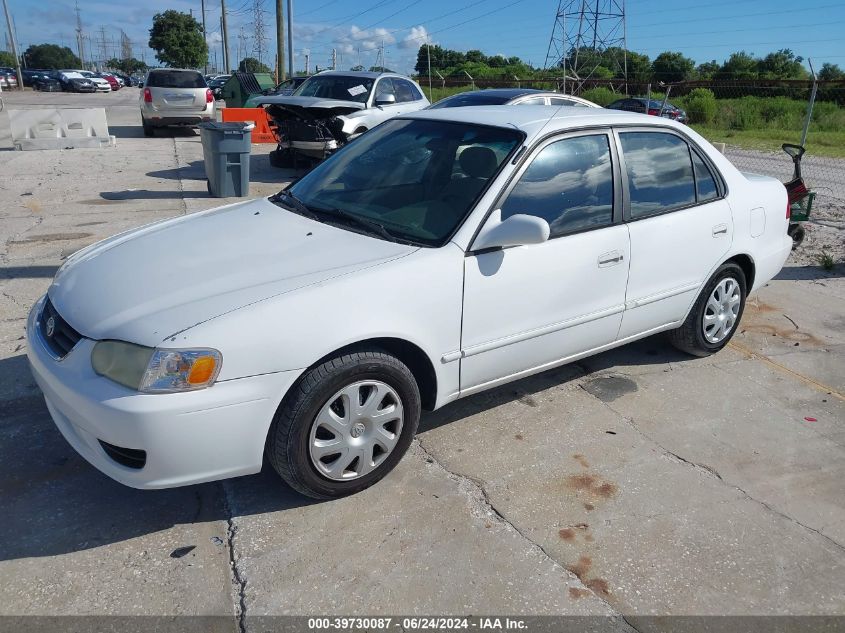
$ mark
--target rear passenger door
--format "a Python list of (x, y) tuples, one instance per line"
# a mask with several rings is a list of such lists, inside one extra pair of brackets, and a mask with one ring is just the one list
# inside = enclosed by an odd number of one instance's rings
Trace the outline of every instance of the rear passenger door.
[(623, 176), (624, 218), (629, 227), (631, 254), (624, 313), (619, 338), (626, 338), (682, 320), (713, 269), (721, 263), (732, 242), (733, 225), (730, 207), (724, 197), (724, 186), (714, 166), (707, 161), (703, 152), (690, 144), (687, 139), (669, 129), (641, 128), (617, 130)]

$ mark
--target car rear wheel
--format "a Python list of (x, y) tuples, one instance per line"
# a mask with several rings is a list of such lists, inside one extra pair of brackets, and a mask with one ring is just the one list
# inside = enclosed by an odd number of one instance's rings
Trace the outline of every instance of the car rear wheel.
[(736, 331), (744, 309), (746, 297), (746, 279), (743, 270), (737, 264), (730, 262), (721, 266), (706, 283), (682, 326), (669, 332), (670, 342), (677, 348), (694, 356), (703, 357), (717, 352), (726, 346)]
[(152, 137), (154, 134), (154, 128), (149, 124), (145, 121), (142, 120), (143, 133), (145, 137)]
[(309, 370), (296, 383), (277, 411), (268, 436), (266, 448), (267, 457), (277, 472), (292, 488), (309, 497), (327, 499), (356, 493), (379, 481), (394, 468), (408, 448), (417, 429), (421, 407), (418, 385), (408, 367), (393, 356), (374, 349), (337, 356)]

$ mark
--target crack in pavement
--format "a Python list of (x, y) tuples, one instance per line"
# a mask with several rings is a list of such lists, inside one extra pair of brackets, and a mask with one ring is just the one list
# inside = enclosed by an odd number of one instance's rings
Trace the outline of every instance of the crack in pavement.
[[(624, 421), (645, 440), (659, 449), (667, 458), (689, 466), (701, 473), (712, 477), (729, 487), (741, 493), (744, 497), (771, 512), (807, 530), (816, 534), (844, 553), (845, 547), (834, 539), (824, 534), (817, 529), (807, 525), (772, 506), (767, 502), (757, 499), (737, 484), (727, 481), (713, 468), (684, 458), (668, 449), (637, 426), (633, 418), (622, 414), (608, 403), (596, 398), (604, 406)], [(585, 388), (585, 392), (589, 393)]]
[(175, 162), (175, 166), (177, 174), (177, 185), (179, 193), (179, 199), (181, 203), (182, 211), (181, 215), (188, 215), (188, 206), (184, 194), (184, 185), (182, 177), (182, 167), (180, 164), (180, 153), (175, 135), (172, 139), (173, 143), (173, 149)]
[(438, 460), (432, 452), (424, 446), (419, 437), (415, 437), (413, 443), (426, 457), (427, 462), (434, 465), (441, 470), (451, 479), (469, 486), (470, 490), (466, 491), (467, 497), (479, 506), (477, 510), (493, 518), (507, 529), (516, 533), (534, 550), (551, 563), (553, 567), (581, 589), (588, 591), (604, 604), (634, 632), (639, 633), (638, 629), (629, 622), (625, 615), (620, 612), (603, 597), (585, 585), (579, 577), (568, 569), (556, 559), (541, 545), (533, 540), (523, 531), (508, 519), (494, 504), (485, 488), (485, 482), (477, 478), (451, 470)]
[(246, 614), (247, 610), (245, 594), (247, 581), (241, 573), (238, 563), (238, 556), (235, 550), (235, 538), (239, 528), (234, 522), (233, 508), (230, 497), (230, 489), (228, 482), (224, 480), (221, 484), (226, 517), (226, 544), (229, 555), (229, 562), (232, 573), (231, 582), (233, 586), (234, 596), (233, 606), (238, 625), (239, 633), (246, 633)]

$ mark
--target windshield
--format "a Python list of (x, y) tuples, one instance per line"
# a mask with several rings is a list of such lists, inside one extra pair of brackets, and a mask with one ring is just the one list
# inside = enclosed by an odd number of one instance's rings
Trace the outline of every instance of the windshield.
[(374, 82), (372, 78), (354, 76), (332, 75), (314, 76), (305, 81), (294, 93), (295, 96), (302, 96), (315, 97), (336, 100), (352, 101), (362, 103), (366, 103)]
[(371, 224), (376, 222), (394, 237), (420, 245), (439, 246), (446, 242), (464, 219), (496, 173), (525, 136), (517, 130), (443, 121), (393, 119), (382, 124), (348, 145), (312, 170), (288, 190), (310, 210), (340, 216), (355, 216)]

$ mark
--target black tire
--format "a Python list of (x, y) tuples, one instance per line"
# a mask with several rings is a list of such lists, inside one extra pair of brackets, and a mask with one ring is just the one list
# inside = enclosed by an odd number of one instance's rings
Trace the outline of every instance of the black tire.
[(154, 136), (154, 128), (150, 125), (149, 124), (142, 120), (143, 133), (145, 137), (150, 137)]
[[(704, 357), (714, 354), (726, 346), (736, 331), (743, 315), (747, 292), (745, 275), (741, 267), (731, 261), (724, 264), (715, 272), (704, 286), (683, 324), (678, 328), (668, 332), (668, 339), (674, 347), (693, 356)], [(735, 322), (725, 338), (716, 343), (710, 342), (705, 338), (702, 325), (708, 300), (716, 287), (726, 278), (734, 278), (739, 286), (740, 298), (739, 310)]]
[[(376, 483), (392, 470), (407, 450), (417, 430), (421, 408), (419, 389), (414, 376), (405, 364), (389, 354), (374, 349), (337, 356), (309, 370), (294, 384), (274, 417), (267, 439), (266, 454), (271, 464), (286, 483), (301, 494), (318, 499), (336, 498), (356, 493)], [(398, 442), (381, 464), (369, 473), (348, 481), (332, 480), (320, 473), (311, 460), (309, 446), (311, 428), (317, 415), (330, 398), (346, 385), (368, 379), (382, 381), (391, 387), (399, 396), (405, 414)]]

